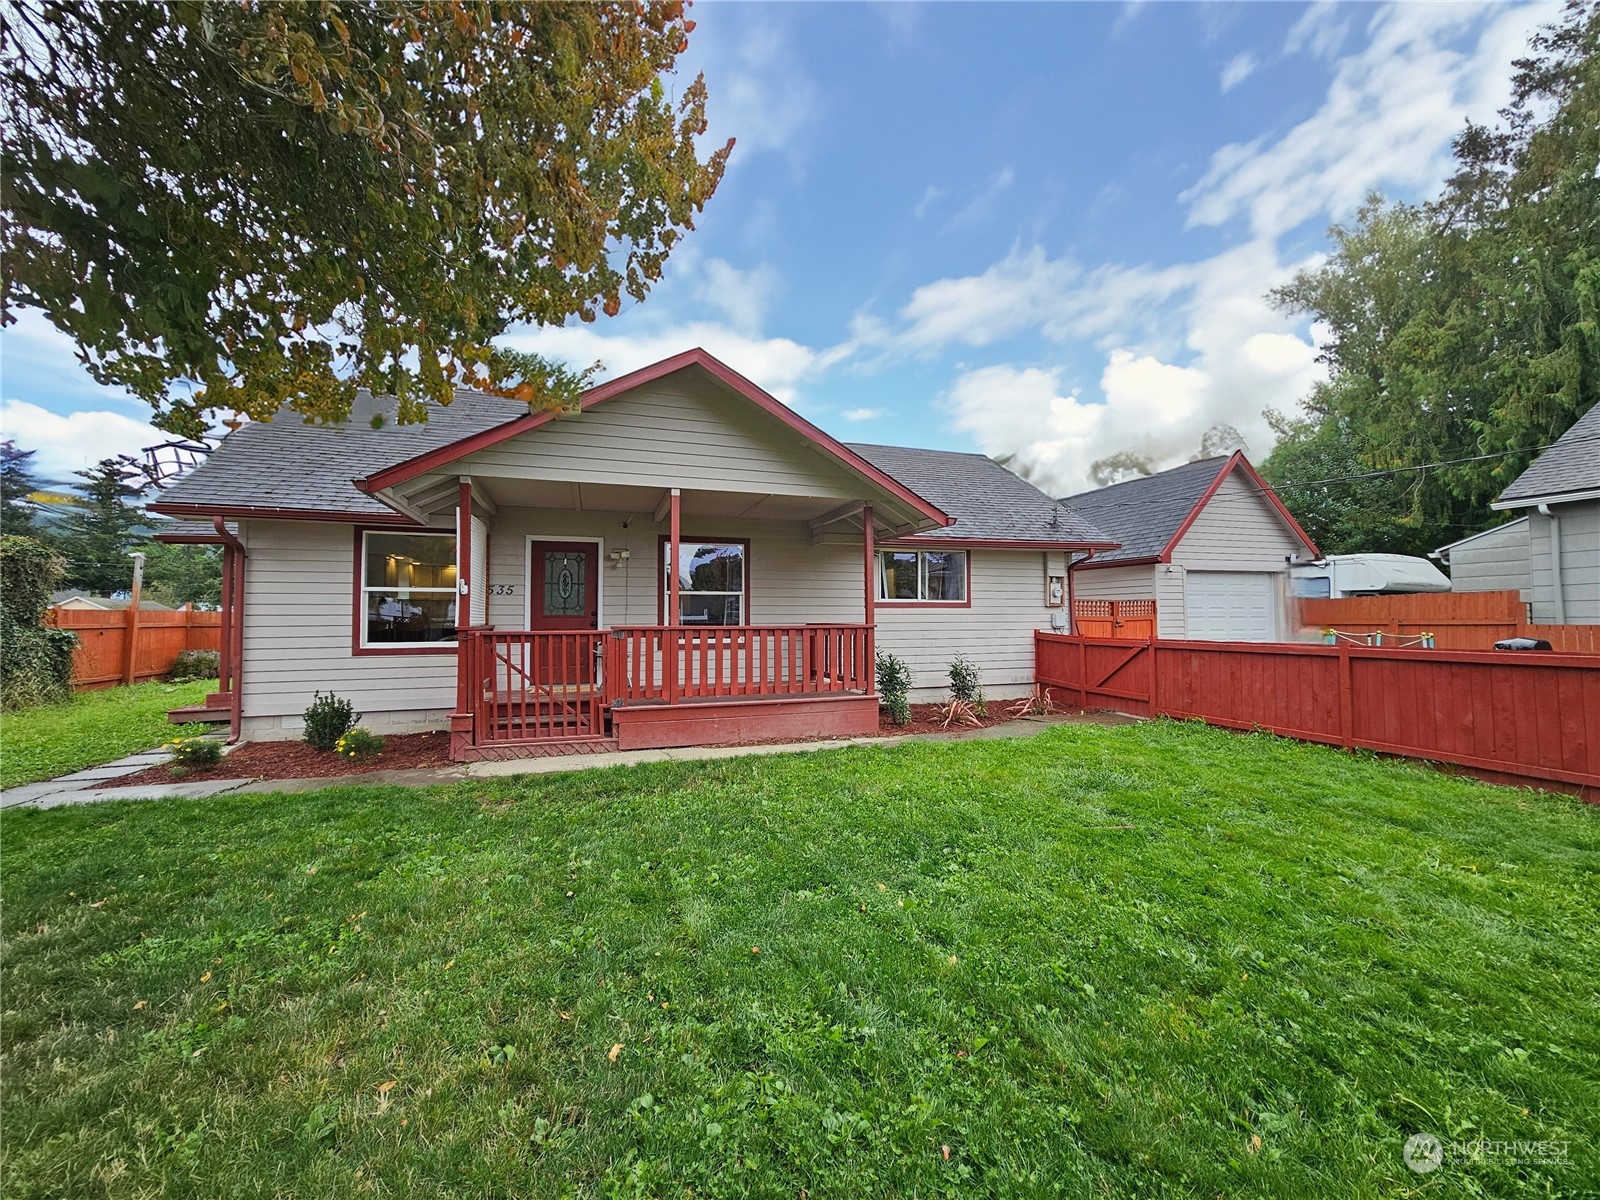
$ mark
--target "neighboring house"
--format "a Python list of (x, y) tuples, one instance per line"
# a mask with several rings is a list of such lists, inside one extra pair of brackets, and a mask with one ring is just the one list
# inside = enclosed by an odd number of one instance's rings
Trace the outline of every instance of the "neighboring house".
[(968, 654), (995, 697), (1026, 693), (1033, 684), (1033, 631), (1050, 627), (1049, 582), (1074, 555), (1115, 544), (1066, 508), (982, 456), (840, 444), (709, 355), (697, 349), (590, 389), (577, 414), (529, 414), (523, 403), (465, 390), (424, 424), (396, 425), (392, 401), (360, 393), (347, 423), (315, 426), (291, 417), (242, 427), (150, 507), (185, 521), (158, 537), (224, 544), (224, 684), (208, 706), (228, 708), (237, 733), (259, 739), (299, 736), (303, 711), (318, 690), (349, 698), (368, 726), (389, 731), (451, 728), (458, 758), (507, 757), (618, 746), (682, 745), (877, 729), (873, 646), (905, 658), (925, 699), (943, 693), (949, 660)]
[(1287, 560), (1317, 557), (1315, 546), (1241, 452), (1229, 456), (1206, 459), (1063, 499), (1062, 503), (1121, 545), (1117, 549), (1097, 552), (1073, 571), (1075, 599), (1155, 601), (1157, 636), (1170, 639), (1267, 641), (1292, 639), (1296, 629), (1288, 588)]
[[(53, 593), (50, 607), (69, 610), (124, 611), (131, 605), (131, 598), (112, 598), (93, 596), (78, 589)], [(174, 611), (173, 607), (160, 602), (142, 598), (139, 605), (140, 611)]]
[(1428, 555), (1449, 567), (1452, 593), (1517, 590), (1525, 602), (1531, 598), (1531, 586), (1529, 517), (1523, 516), (1436, 549)]
[(1528, 594), (1532, 624), (1600, 624), (1600, 405), (1595, 405), (1526, 469), (1492, 504), (1494, 509), (1524, 511), (1528, 525)]

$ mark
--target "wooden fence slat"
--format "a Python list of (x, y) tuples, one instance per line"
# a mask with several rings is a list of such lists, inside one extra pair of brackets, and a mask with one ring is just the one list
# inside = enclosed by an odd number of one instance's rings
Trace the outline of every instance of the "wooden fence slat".
[[(1510, 781), (1575, 788), (1588, 798), (1600, 801), (1600, 655), (1419, 650), (1297, 643), (1219, 643), (1152, 640), (1144, 642), (1039, 632), (1035, 635), (1037, 684), (1085, 697), (1084, 706), (1100, 705), (1137, 715), (1166, 715), (1240, 729), (1261, 729), (1296, 738), (1454, 764)], [(1155, 679), (1160, 678), (1160, 704), (1153, 703)]]

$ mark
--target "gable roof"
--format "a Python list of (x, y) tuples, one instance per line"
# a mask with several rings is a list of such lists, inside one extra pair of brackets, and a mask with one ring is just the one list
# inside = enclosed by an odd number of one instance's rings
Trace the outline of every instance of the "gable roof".
[(1490, 506), (1496, 509), (1533, 507), (1540, 503), (1600, 498), (1600, 404), (1596, 404), (1528, 467)]
[(1066, 498), (1061, 500), (1122, 544), (1116, 549), (1096, 554), (1090, 566), (1170, 561), (1175, 547), (1225, 480), (1236, 471), (1274, 507), (1280, 517), (1315, 557), (1316, 546), (1240, 451), (1229, 456), (1204, 459)]
[[(699, 368), (759, 409), (800, 434), (847, 471), (888, 492), (919, 515), (942, 526), (953, 522), (949, 515), (812, 424), (702, 348), (697, 347), (588, 389), (580, 399), (580, 411), (586, 411), (613, 397), (685, 369)], [(466, 456), (531, 431), (558, 418), (562, 414), (549, 412), (530, 413), (523, 406), (519, 417), (443, 446), (431, 448), (357, 479), (356, 486), (369, 495)]]
[(852, 443), (849, 448), (931, 501), (955, 519), (955, 525), (911, 535), (906, 541), (945, 541), (964, 544), (998, 542), (1102, 548), (1116, 544), (1088, 520), (997, 463), (981, 454)]

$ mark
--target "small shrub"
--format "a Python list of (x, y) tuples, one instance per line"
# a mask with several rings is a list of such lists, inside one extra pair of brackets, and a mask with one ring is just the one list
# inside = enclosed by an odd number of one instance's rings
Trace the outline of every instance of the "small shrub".
[(1057, 711), (1049, 689), (1036, 685), (1032, 693), (1013, 702), (1010, 707), (1010, 715), (1014, 718), (1036, 715), (1049, 715)]
[(958, 698), (952, 698), (940, 710), (943, 715), (942, 727), (947, 728), (956, 723), (978, 726), (982, 724), (979, 714), (975, 711), (971, 702)]
[(354, 728), (361, 715), (354, 710), (350, 702), (331, 693), (325, 694), (318, 691), (304, 713), (304, 741), (315, 749), (326, 751), (334, 750), (342, 737)]
[(382, 752), (386, 739), (363, 728), (356, 727), (350, 730), (338, 739), (334, 748), (338, 754), (353, 759), (364, 757), (374, 757)]
[(949, 687), (952, 698), (968, 705), (979, 718), (985, 717), (988, 712), (977, 666), (963, 654), (958, 654), (950, 664), (949, 673)]
[(183, 683), (205, 679), (218, 678), (220, 670), (220, 652), (215, 650), (192, 649), (182, 651), (178, 654), (168, 676), (169, 683)]
[(223, 756), (223, 744), (219, 738), (200, 736), (193, 736), (174, 739), (163, 747), (171, 754), (170, 767), (174, 775), (182, 775), (218, 764)]
[(880, 696), (880, 707), (896, 725), (907, 725), (910, 721), (910, 706), (907, 698), (912, 682), (912, 673), (904, 662), (892, 654), (880, 651), (876, 657), (877, 688)]

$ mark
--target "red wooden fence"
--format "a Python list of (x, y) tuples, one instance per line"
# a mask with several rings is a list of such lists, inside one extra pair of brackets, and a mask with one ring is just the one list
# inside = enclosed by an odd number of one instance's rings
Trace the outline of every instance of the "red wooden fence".
[(1600, 625), (1529, 625), (1526, 605), (1515, 590), (1472, 593), (1431, 593), (1353, 597), (1338, 599), (1300, 599), (1300, 625), (1313, 630), (1333, 628), (1354, 636), (1378, 632), (1404, 638), (1426, 632), (1434, 634), (1436, 648), (1450, 650), (1491, 650), (1495, 641), (1512, 637), (1533, 637), (1548, 641), (1557, 653), (1600, 654)]
[[(111, 686), (124, 682), (129, 650), (128, 632), (132, 610), (51, 609), (46, 616), (56, 627), (74, 632), (79, 640), (73, 656), (73, 687), (82, 690)], [(171, 670), (179, 652), (188, 649), (220, 649), (220, 613), (185, 610), (174, 611), (141, 609), (138, 613), (133, 646), (133, 681), (142, 682), (163, 677)]]
[(1551, 786), (1600, 801), (1600, 655), (1417, 650), (1276, 643), (1142, 642), (1040, 633), (1036, 635), (1036, 676), (1040, 685), (1060, 690), (1086, 707), (1108, 708), (1143, 716), (1162, 715), (1239, 729), (1262, 729), (1298, 739), (1453, 764), (1501, 781)]

